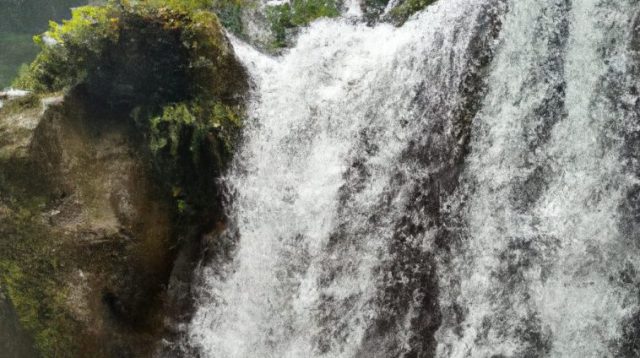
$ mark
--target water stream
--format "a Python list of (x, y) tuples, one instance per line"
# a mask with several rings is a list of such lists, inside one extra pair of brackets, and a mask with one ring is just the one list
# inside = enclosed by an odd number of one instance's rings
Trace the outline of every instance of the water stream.
[(206, 357), (226, 358), (269, 357), (571, 357), (636, 356), (640, 352), (639, 295), (640, 273), (638, 164), (640, 103), (637, 85), (640, 72), (640, 2), (633, 0), (440, 0), (397, 29), (384, 23), (371, 28), (353, 19), (355, 10), (341, 19), (316, 21), (298, 37), (296, 46), (280, 57), (269, 57), (234, 39), (235, 52), (248, 69), (254, 83), (244, 141), (224, 184), (229, 188), (231, 225), (221, 239), (230, 250), (200, 269), (197, 311), (187, 330), (187, 343)]

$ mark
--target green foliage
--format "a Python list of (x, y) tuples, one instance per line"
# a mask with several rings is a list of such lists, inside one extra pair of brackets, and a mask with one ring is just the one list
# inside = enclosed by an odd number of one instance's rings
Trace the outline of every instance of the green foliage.
[(210, 8), (212, 4), (212, 0), (148, 0), (144, 1), (140, 1), (140, 3), (157, 7), (168, 7), (176, 10), (189, 12), (192, 11), (201, 10)]
[(218, 17), (223, 26), (232, 32), (238, 35), (242, 35), (243, 29), (241, 18), (242, 10), (247, 5), (245, 0), (148, 0), (141, 2), (159, 8), (166, 7), (181, 11), (192, 12), (199, 10), (212, 10)]
[(178, 200), (177, 201), (177, 209), (180, 214), (184, 214), (187, 208), (187, 205), (185, 201), (181, 199), (180, 199)]
[(436, 0), (406, 0), (391, 10), (388, 15), (389, 19), (397, 26), (401, 26), (410, 16), (416, 13), (430, 5), (436, 2)]
[(41, 52), (27, 70), (22, 69), (13, 86), (38, 92), (55, 92), (76, 85), (85, 79), (89, 67), (94, 64), (107, 46), (112, 46), (118, 38), (118, 20), (116, 12), (110, 7), (100, 7), (88, 6), (74, 9), (72, 18), (60, 24), (51, 21), (49, 30), (42, 35), (34, 37), (34, 41), (40, 46)]
[(271, 24), (271, 29), (274, 35), (274, 41), (271, 45), (275, 48), (287, 47), (287, 30), (307, 25), (318, 18), (325, 17), (335, 17), (340, 15), (337, 0), (291, 0), (291, 2), (273, 6), (270, 6), (267, 10), (267, 15), (268, 19)]
[(212, 8), (220, 20), (222, 24), (226, 29), (239, 36), (243, 36), (244, 32), (243, 24), (241, 18), (243, 9), (249, 6), (249, 0), (217, 0), (212, 3)]
[[(169, 155), (178, 161), (179, 148), (186, 145), (196, 159), (198, 150), (202, 142), (209, 136), (214, 136), (219, 139), (224, 146), (224, 156), (231, 156), (236, 138), (235, 137), (242, 125), (241, 119), (237, 109), (219, 102), (205, 104), (195, 103), (182, 103), (169, 105), (164, 108), (161, 115), (149, 119), (150, 127), (150, 147), (155, 154), (161, 151), (167, 151)], [(188, 131), (192, 133), (188, 139), (182, 134)]]
[[(72, 19), (59, 24), (51, 22), (49, 31), (35, 38), (42, 50), (34, 62), (14, 82), (14, 86), (38, 92), (52, 92), (70, 88), (82, 83), (87, 85), (101, 97), (137, 105), (146, 99), (156, 105), (188, 99), (204, 94), (223, 98), (232, 96), (229, 83), (244, 81), (243, 72), (235, 60), (216, 17), (213, 13), (199, 10), (207, 1), (175, 1), (172, 7), (163, 2), (147, 1), (133, 4), (124, 3), (98, 7), (91, 6), (74, 9)], [(181, 10), (192, 5), (195, 10)]]
[(154, 117), (149, 120), (150, 126), (150, 147), (153, 152), (157, 153), (162, 150), (168, 150), (172, 157), (177, 158), (180, 141), (180, 134), (185, 127), (193, 126), (196, 121), (196, 117), (191, 112), (192, 110), (185, 104), (180, 104), (176, 105), (170, 105), (164, 108), (163, 112), (160, 116)]
[(185, 214), (188, 208), (198, 209), (209, 204), (211, 196), (200, 190), (193, 182), (208, 177), (215, 177), (231, 158), (242, 124), (240, 107), (224, 104), (221, 100), (203, 102), (197, 101), (172, 104), (165, 106), (159, 115), (149, 117), (142, 108), (135, 111), (138, 122), (143, 126), (148, 123), (150, 148), (155, 158), (155, 162), (163, 176), (173, 187), (173, 196), (177, 201), (178, 213)]

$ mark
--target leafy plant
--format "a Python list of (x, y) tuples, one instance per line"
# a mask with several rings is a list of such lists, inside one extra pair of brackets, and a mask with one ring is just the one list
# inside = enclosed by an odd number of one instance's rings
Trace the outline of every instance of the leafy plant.
[(13, 86), (38, 92), (55, 92), (77, 84), (85, 78), (88, 68), (102, 53), (106, 47), (114, 44), (118, 37), (118, 19), (117, 14), (112, 7), (100, 7), (89, 6), (73, 9), (71, 20), (66, 20), (61, 24), (50, 22), (49, 30), (43, 34), (34, 37), (35, 43), (40, 46), (41, 51), (34, 62), (26, 70), (22, 69)]
[(306, 26), (314, 20), (323, 17), (334, 17), (339, 16), (338, 2), (335, 0), (291, 0), (290, 2), (274, 6), (270, 6), (267, 10), (267, 17), (271, 24), (271, 30), (274, 36), (272, 47), (277, 48), (285, 47), (287, 44), (287, 30), (294, 29), (301, 26)]

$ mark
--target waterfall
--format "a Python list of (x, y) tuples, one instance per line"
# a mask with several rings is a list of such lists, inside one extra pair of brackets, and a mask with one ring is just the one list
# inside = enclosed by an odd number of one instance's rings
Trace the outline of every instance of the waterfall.
[(619, 209), (636, 179), (625, 169), (623, 153), (625, 124), (634, 114), (620, 106), (624, 101), (637, 102), (637, 96), (629, 92), (632, 86), (630, 48), (633, 27), (631, 15), (639, 9), (637, 2), (588, 1), (512, 2), (504, 23), (501, 45), (488, 79), (489, 91), (473, 124), (472, 150), (466, 161), (464, 184), (458, 189), (464, 199), (451, 199), (463, 224), (463, 240), (453, 254), (452, 270), (441, 279), (442, 286), (457, 283), (448, 300), (464, 310), (464, 323), (441, 327), (439, 355), (457, 357), (498, 355), (508, 357), (591, 357), (614, 356), (625, 322), (638, 308), (638, 290), (620, 277), (628, 274), (636, 280), (635, 273), (623, 273), (640, 265), (635, 233), (620, 231)]
[(296, 46), (279, 57), (269, 57), (234, 38), (235, 52), (248, 69), (254, 83), (243, 141), (229, 172), (222, 181), (230, 193), (229, 226), (218, 241), (219, 250), (197, 273), (201, 280), (194, 317), (186, 329), (186, 343), (205, 357), (225, 358), (266, 357), (568, 357), (637, 356), (640, 351), (640, 280), (639, 209), (640, 101), (637, 88), (640, 71), (640, 3), (633, 0), (440, 0), (398, 28), (383, 23), (371, 28), (350, 18), (317, 21), (299, 35)]

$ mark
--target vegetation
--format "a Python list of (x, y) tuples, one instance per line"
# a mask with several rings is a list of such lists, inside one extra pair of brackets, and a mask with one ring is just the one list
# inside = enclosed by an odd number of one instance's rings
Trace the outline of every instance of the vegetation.
[(222, 25), (228, 30), (240, 36), (243, 34), (243, 27), (241, 19), (241, 14), (244, 7), (249, 6), (249, 0), (163, 0), (151, 0), (147, 3), (157, 7), (169, 7), (183, 11), (210, 10), (214, 12), (218, 17)]
[(17, 1), (2, 1), (2, 22), (0, 22), (0, 64), (0, 90), (9, 85), (16, 75), (20, 66), (33, 60), (38, 52), (38, 48), (31, 39), (33, 34), (42, 32), (46, 29), (48, 21), (52, 19), (58, 20), (69, 16), (69, 7), (83, 5), (87, 0), (25, 0)]
[(41, 52), (33, 63), (27, 68), (23, 68), (19, 76), (14, 82), (13, 86), (38, 92), (54, 92), (76, 85), (85, 79), (92, 63), (95, 63), (108, 46), (113, 45), (118, 38), (117, 19), (112, 8), (108, 7), (82, 7), (74, 9), (72, 19), (64, 21), (62, 25), (51, 21), (49, 31), (42, 35), (34, 37), (35, 43), (40, 46)]
[(0, 220), (0, 226), (12, 230), (0, 230), (4, 237), (0, 245), (11, 254), (0, 259), (0, 280), (17, 313), (23, 328), (32, 333), (38, 351), (45, 357), (65, 357), (75, 350), (73, 333), (77, 324), (64, 308), (67, 292), (62, 288), (66, 284), (61, 281), (65, 267), (64, 260), (53, 259), (52, 251), (63, 249), (47, 237), (47, 232), (38, 221), (37, 214), (40, 208), (28, 209), (28, 205), (21, 203), (19, 209), (12, 215)]
[(401, 3), (392, 9), (390, 11), (388, 14), (389, 20), (397, 26), (402, 26), (410, 16), (416, 13), (430, 5), (436, 2), (436, 0), (406, 0)]
[[(51, 255), (56, 251), (64, 253), (63, 244), (64, 240), (53, 240), (45, 227), (41, 213), (47, 210), (47, 183), (33, 175), (33, 168), (15, 149), (12, 153), (0, 152), (0, 254), (0, 286), (13, 305), (23, 328), (32, 333), (39, 352), (46, 357), (68, 357), (68, 351), (74, 349), (73, 336), (69, 333), (76, 327), (76, 323), (62, 307), (66, 294), (62, 273), (66, 270), (64, 257)], [(23, 114), (32, 111), (39, 111), (41, 101), (35, 96), (28, 96), (10, 102), (0, 110), (2, 116), (15, 116), (18, 112)], [(28, 143), (29, 134), (16, 129), (0, 128), (0, 143), (21, 143), (18, 147)]]
[(325, 17), (338, 17), (340, 13), (338, 8), (339, 4), (336, 0), (292, 0), (292, 1), (278, 5), (268, 7), (267, 12), (267, 16), (270, 22), (274, 38), (272, 45), (273, 48), (287, 47), (287, 32), (298, 27), (307, 25), (318, 18)]
[(239, 36), (244, 36), (244, 28), (242, 20), (242, 13), (244, 9), (256, 5), (250, 0), (217, 0), (212, 3), (211, 8), (216, 14), (222, 24), (226, 29)]

